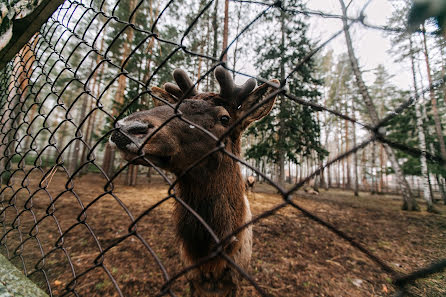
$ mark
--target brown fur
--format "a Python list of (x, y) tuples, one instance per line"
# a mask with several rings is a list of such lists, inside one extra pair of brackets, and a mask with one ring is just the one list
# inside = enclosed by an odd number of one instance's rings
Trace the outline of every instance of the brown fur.
[[(152, 88), (156, 107), (150, 110), (135, 113), (120, 121), (120, 130), (113, 133), (111, 139), (123, 153), (127, 160), (146, 165), (153, 164), (175, 174), (179, 179), (176, 189), (176, 196), (183, 201), (204, 220), (220, 240), (231, 235), (235, 230), (251, 219), (249, 203), (245, 196), (244, 183), (238, 163), (222, 151), (215, 152), (190, 170), (189, 167), (216, 146), (216, 142), (197, 127), (178, 118), (172, 119), (148, 140), (147, 136), (173, 116), (173, 108), (164, 104), (161, 99), (170, 104), (175, 104), (177, 98), (159, 88)], [(218, 138), (226, 132), (228, 127), (254, 104), (272, 92), (274, 88), (263, 85), (252, 92), (240, 107), (214, 93), (199, 94), (182, 102), (179, 108), (182, 117), (206, 129)], [(240, 278), (237, 271), (222, 257), (218, 255), (190, 272), (187, 276), (191, 285), (191, 296), (212, 297), (235, 296)], [(203, 224), (187, 209), (177, 201), (174, 212), (177, 238), (180, 244), (180, 253), (185, 266), (193, 265), (216, 250), (215, 241)], [(252, 231), (250, 226), (233, 236), (223, 247), (223, 251), (242, 269), (247, 269), (251, 257)], [(242, 131), (253, 121), (259, 119), (268, 114), (274, 103), (273, 99), (240, 123), (224, 140), (225, 150), (240, 157), (240, 140)], [(140, 151), (144, 152), (145, 159), (134, 160)], [(230, 116), (230, 122), (226, 124), (220, 119), (224, 116)]]

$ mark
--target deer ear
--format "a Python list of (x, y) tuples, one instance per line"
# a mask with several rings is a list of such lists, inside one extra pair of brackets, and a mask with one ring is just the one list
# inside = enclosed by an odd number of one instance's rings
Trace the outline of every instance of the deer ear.
[(151, 89), (151, 93), (152, 97), (155, 107), (163, 105), (165, 105), (167, 101), (168, 102), (172, 104), (176, 104), (177, 103), (177, 99), (172, 95), (166, 91), (158, 87), (152, 87)]
[[(262, 118), (268, 115), (275, 103), (276, 97), (270, 98), (268, 97), (275, 91), (276, 91), (280, 84), (278, 80), (271, 80), (268, 85), (265, 83), (258, 87), (252, 92), (248, 96), (242, 103), (238, 111), (240, 117), (250, 110), (254, 105), (263, 100), (268, 98), (268, 101), (253, 111), (243, 120), (242, 125), (241, 125), (244, 130), (249, 124)], [(273, 87), (269, 84), (277, 85), (277, 87)]]

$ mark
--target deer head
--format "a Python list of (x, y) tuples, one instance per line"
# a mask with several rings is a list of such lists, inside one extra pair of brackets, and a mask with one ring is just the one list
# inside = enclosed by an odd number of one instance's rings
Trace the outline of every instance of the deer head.
[[(222, 140), (225, 150), (236, 155), (240, 155), (240, 138), (243, 131), (254, 121), (261, 119), (269, 113), (273, 106), (276, 97), (271, 95), (279, 85), (278, 80), (273, 80), (268, 84), (264, 84), (256, 88), (256, 83), (254, 79), (250, 79), (240, 86), (235, 85), (230, 73), (220, 66), (215, 69), (215, 76), (220, 86), (220, 93), (198, 93), (194, 87), (192, 81), (183, 70), (177, 69), (172, 73), (177, 84), (166, 83), (163, 88), (154, 87), (150, 90), (156, 107), (149, 110), (137, 112), (117, 122), (116, 128), (111, 137), (111, 142), (115, 143), (122, 153), (125, 159), (138, 164), (149, 165), (144, 159), (150, 160), (154, 165), (178, 175), (217, 146), (216, 139), (226, 136)], [(217, 151), (204, 165), (217, 167), (223, 154)], [(265, 98), (270, 98), (256, 110), (250, 111), (253, 106)], [(204, 132), (201, 127), (211, 133), (215, 138)], [(174, 107), (178, 108), (177, 117)], [(144, 158), (135, 158), (144, 154)], [(236, 122), (235, 126), (228, 130)]]

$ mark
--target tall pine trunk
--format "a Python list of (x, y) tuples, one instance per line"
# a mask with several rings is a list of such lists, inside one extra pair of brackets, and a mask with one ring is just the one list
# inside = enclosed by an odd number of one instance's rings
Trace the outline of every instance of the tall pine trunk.
[[(432, 200), (430, 195), (428, 171), (427, 165), (426, 154), (426, 143), (423, 125), (423, 119), (422, 114), (420, 110), (420, 102), (415, 102), (416, 120), (416, 124), (418, 132), (418, 136), (419, 146), (422, 153), (420, 157), (421, 169), (422, 179), (423, 197), (427, 204), (427, 211), (433, 211), (433, 205)], [(414, 88), (415, 96), (418, 96), (418, 89), (416, 77), (415, 64), (415, 57), (414, 57), (412, 40), (410, 37), (410, 54), (412, 75)]]
[[(228, 29), (229, 17), (229, 0), (225, 0), (224, 20), (223, 37), (223, 43), (222, 50), (225, 51), (228, 45), (228, 39), (229, 31), (228, 33), (229, 27)], [(222, 60), (222, 61), (226, 62), (227, 60), (227, 52), (223, 55)]]
[(422, 26), (423, 46), (423, 53), (425, 58), (426, 68), (430, 91), (429, 93), (432, 104), (432, 108), (433, 116), (435, 124), (435, 128), (440, 147), (441, 158), (446, 161), (446, 148), (443, 135), (442, 128), (437, 106), (437, 102), (435, 94), (433, 87), (433, 82), (431, 74), (431, 70), (429, 58), (429, 54), (428, 50), (424, 25)]
[[(351, 172), (350, 163), (350, 156), (348, 156), (345, 158), (346, 166), (346, 189), (350, 190), (352, 188), (351, 185), (351, 175), (350, 170)], [(349, 122), (348, 120), (344, 120), (345, 130), (345, 151), (347, 151), (350, 149), (349, 140)], [(348, 103), (346, 101), (345, 110), (345, 114), (348, 115), (348, 106), (347, 108)]]
[[(359, 196), (359, 187), (358, 158), (357, 152), (355, 152), (353, 156), (354, 166), (354, 196)], [(353, 122), (352, 127), (353, 146), (356, 147), (357, 143), (356, 136), (356, 126)], [(353, 118), (356, 118), (356, 112), (354, 98), (352, 101), (352, 112)]]
[[(284, 130), (284, 121), (280, 121), (279, 126), (278, 136), (279, 140), (278, 153), (278, 182), (281, 187), (285, 186), (284, 185), (285, 179), (285, 153), (282, 147), (283, 141), (279, 138), (283, 137), (283, 133), (280, 132)], [(281, 11), (281, 48), (282, 56), (283, 58), (283, 54), (285, 47), (285, 16), (283, 11)], [(285, 80), (285, 67), (283, 59), (280, 59), (280, 73), (281, 81)], [(280, 113), (284, 112), (285, 107), (284, 106), (284, 97), (280, 95), (280, 103), (279, 110), (280, 108)]]
[[(344, 32), (347, 45), (348, 53), (354, 75), (356, 79), (359, 90), (371, 118), (372, 124), (375, 125), (379, 123), (379, 118), (376, 110), (367, 88), (362, 78), (362, 75), (359, 68), (358, 62), (354, 54), (351, 36), (350, 35), (347, 22), (347, 10), (343, 0), (339, 0), (342, 8), (343, 18)], [(394, 170), (397, 181), (401, 188), (403, 199), (402, 210), (418, 210), (417, 202), (416, 201), (412, 194), (409, 184), (404, 176), (395, 154), (392, 148), (385, 144), (384, 146), (388, 157)]]
[[(113, 111), (112, 115), (116, 118), (119, 114), (119, 109), (124, 103), (124, 95), (126, 86), (127, 78), (125, 75), (121, 74), (118, 79), (118, 86), (115, 95), (114, 101), (116, 105)], [(110, 177), (113, 173), (114, 169), (115, 151), (110, 145), (106, 145), (105, 150), (103, 164), (103, 168), (105, 173)], [(121, 63), (121, 67), (124, 68), (125, 67), (124, 63), (129, 55), (131, 50), (131, 44), (133, 43), (134, 33), (133, 28), (129, 27), (126, 34), (126, 40), (123, 44), (123, 53)], [(129, 11), (132, 13), (136, 7), (136, 0), (130, 0), (129, 5)], [(133, 13), (130, 23), (134, 23), (134, 21), (137, 13)]]

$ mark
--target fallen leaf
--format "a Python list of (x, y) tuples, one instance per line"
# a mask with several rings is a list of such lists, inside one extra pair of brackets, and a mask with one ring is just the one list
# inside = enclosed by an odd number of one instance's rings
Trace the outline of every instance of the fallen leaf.
[(360, 287), (362, 285), (363, 281), (364, 280), (358, 279), (353, 279), (352, 282), (355, 286)]
[(54, 283), (55, 286), (59, 286), (63, 284), (62, 283), (60, 280), (55, 280)]

